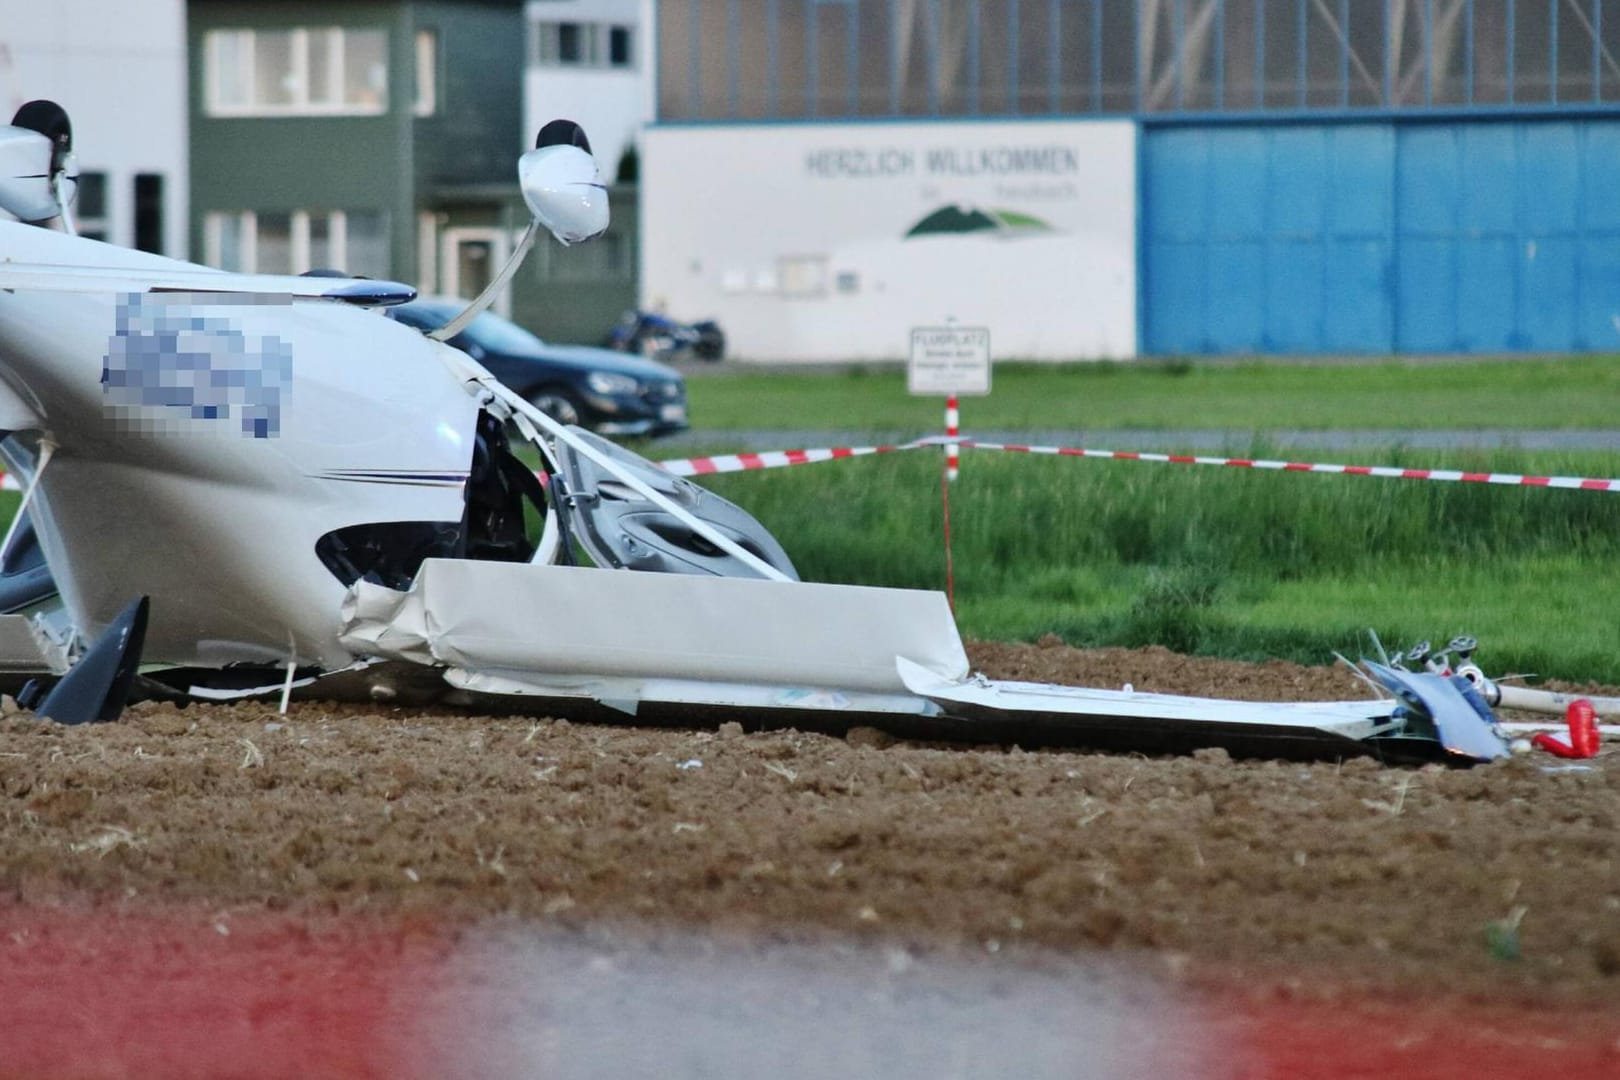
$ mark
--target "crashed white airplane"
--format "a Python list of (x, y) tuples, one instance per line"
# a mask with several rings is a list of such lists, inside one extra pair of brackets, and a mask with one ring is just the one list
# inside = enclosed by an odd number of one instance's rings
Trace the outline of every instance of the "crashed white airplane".
[[(0, 223), (0, 432), (0, 452), (26, 483), (24, 502), (0, 553), (0, 671), (39, 676), (36, 712), (64, 722), (114, 719), (134, 694), (205, 698), (287, 690), (561, 714), (630, 713), (650, 722), (695, 718), (835, 730), (868, 723), (907, 736), (1157, 750), (1219, 745), (1246, 752), (1317, 756), (1360, 753), (1468, 762), (1507, 753), (1486, 707), (1455, 680), (1368, 664), (1390, 696), (1359, 702), (1263, 704), (984, 680), (972, 674), (945, 598), (938, 593), (800, 582), (782, 548), (743, 510), (602, 439), (551, 420), (444, 341), (481, 306), (428, 336), (372, 310), (412, 298), (409, 286), (343, 277), (238, 275), (75, 237), (70, 217), (75, 174), (66, 114), (36, 101), (0, 132), (0, 207), (19, 220)], [(519, 185), (534, 217), (517, 257), (543, 229), (567, 246), (597, 236), (608, 223), (607, 195), (579, 126), (556, 120), (519, 160)], [(511, 428), (540, 447), (543, 480), (510, 453)], [(595, 565), (572, 565), (578, 549)]]

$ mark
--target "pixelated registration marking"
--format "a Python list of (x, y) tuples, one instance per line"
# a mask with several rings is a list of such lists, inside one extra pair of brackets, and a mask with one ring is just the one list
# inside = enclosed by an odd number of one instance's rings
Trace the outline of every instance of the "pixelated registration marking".
[(127, 294), (117, 305), (115, 334), (109, 339), (102, 372), (104, 411), (119, 430), (141, 434), (183, 434), (197, 429), (188, 421), (235, 421), (244, 437), (266, 439), (280, 435), (283, 395), (290, 389), (293, 365), (291, 344), (278, 336), (248, 337), (228, 316), (207, 314), (207, 308), (236, 308), (249, 305), (289, 305), (290, 297), (235, 294), (224, 300), (217, 295), (186, 293), (144, 294)]

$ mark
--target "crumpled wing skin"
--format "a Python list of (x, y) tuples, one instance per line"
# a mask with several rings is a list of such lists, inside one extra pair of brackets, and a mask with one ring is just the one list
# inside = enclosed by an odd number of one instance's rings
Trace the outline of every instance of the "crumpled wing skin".
[(461, 690), (496, 696), (586, 700), (627, 714), (651, 704), (737, 709), (742, 715), (838, 713), (918, 736), (1172, 753), (1211, 745), (1270, 756), (1318, 758), (1370, 753), (1395, 759), (1488, 761), (1502, 744), (1483, 718), (1446, 681), (1412, 676), (1413, 688), (1394, 699), (1306, 703), (1252, 702), (990, 680), (972, 675), (945, 597), (933, 592), (528, 564), (426, 560), (409, 593), (358, 583), (345, 601), (342, 642), (356, 653), (444, 668), (446, 682)]
[(908, 694), (893, 665), (896, 656), (906, 655), (947, 677), (965, 677), (969, 665), (944, 595), (933, 592), (692, 575), (607, 571), (595, 568), (428, 559), (408, 594), (358, 582), (345, 601), (342, 642), (356, 653), (438, 664), (468, 672), (555, 681), (555, 677), (594, 677), (620, 680), (673, 679), (719, 683), (831, 688), (881, 694)]
[(1307, 757), (1361, 753), (1355, 743), (1390, 732), (1396, 725), (1391, 715), (1394, 703), (1387, 700), (1303, 703), (1253, 702), (983, 679), (947, 679), (902, 657), (896, 665), (909, 690), (935, 703), (948, 714), (981, 723), (999, 725), (1020, 739), (1121, 749), (1178, 751), (1214, 745), (1247, 752)]

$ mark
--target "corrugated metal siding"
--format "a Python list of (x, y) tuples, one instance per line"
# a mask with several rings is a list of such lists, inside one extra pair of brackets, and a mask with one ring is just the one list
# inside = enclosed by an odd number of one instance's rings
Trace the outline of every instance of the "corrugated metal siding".
[(1143, 311), (1145, 351), (1162, 354), (1592, 351), (1620, 348), (1620, 121), (1458, 123), (1152, 129), (1144, 135)]
[(1238, 354), (1246, 353), (1389, 352), (1393, 338), (1388, 270), (1394, 238), (1392, 131), (1384, 125), (1182, 129), (1151, 130), (1145, 134), (1143, 280), (1146, 352), (1157, 353)]

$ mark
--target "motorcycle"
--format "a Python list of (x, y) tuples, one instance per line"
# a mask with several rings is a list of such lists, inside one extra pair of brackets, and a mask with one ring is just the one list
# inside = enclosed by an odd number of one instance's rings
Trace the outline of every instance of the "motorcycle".
[(712, 320), (683, 323), (656, 312), (632, 309), (624, 313), (603, 341), (605, 347), (658, 360), (670, 360), (687, 354), (704, 361), (716, 362), (724, 358), (725, 336), (718, 324)]

